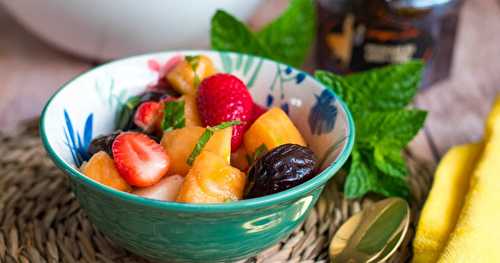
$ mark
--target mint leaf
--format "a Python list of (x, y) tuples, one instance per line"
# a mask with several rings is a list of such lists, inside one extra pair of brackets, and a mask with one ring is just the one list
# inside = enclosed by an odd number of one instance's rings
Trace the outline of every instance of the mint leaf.
[(198, 141), (187, 160), (187, 164), (191, 166), (198, 155), (200, 154), (204, 147), (208, 142), (215, 132), (229, 127), (241, 124), (241, 122), (239, 121), (228, 121), (212, 127), (207, 127), (203, 133), (200, 137)]
[(269, 151), (266, 145), (265, 144), (261, 144), (255, 151), (253, 155), (252, 156), (248, 155), (246, 156), (248, 164), (251, 165), (253, 164), (253, 162)]
[(268, 152), (268, 149), (266, 145), (265, 144), (261, 144), (255, 151), (253, 158), (253, 160), (257, 160), (259, 158), (264, 154)]
[(139, 105), (141, 98), (141, 96), (133, 96), (128, 99), (123, 105), (116, 123), (116, 128), (117, 130), (121, 130), (125, 129), (129, 121), (134, 113), (135, 108)]
[(386, 196), (397, 196), (405, 198), (408, 198), (409, 194), (409, 189), (407, 182), (404, 178), (388, 176), (377, 169), (374, 165), (370, 157), (363, 156), (358, 149), (354, 149), (352, 153), (352, 162), (344, 187), (344, 194), (349, 198), (359, 198), (370, 192), (377, 193)]
[(275, 20), (263, 28), (257, 35), (258, 39), (269, 47), (272, 52), (272, 58), (287, 64), (298, 67), (302, 65), (315, 38), (316, 26), (316, 15), (313, 1), (309, 0), (292, 0), (287, 10)]
[(427, 114), (425, 111), (417, 110), (395, 110), (397, 111), (379, 112), (371, 112), (367, 111), (363, 113), (358, 113), (358, 120), (356, 121), (356, 139), (358, 143), (374, 146), (381, 143), (401, 148), (405, 147), (418, 132), (423, 125)]
[(231, 15), (224, 11), (218, 10), (211, 20), (211, 43), (212, 49), (223, 51), (230, 51), (244, 53), (266, 57), (270, 57), (271, 53), (268, 47), (261, 42), (248, 28), (248, 27)]
[(347, 104), (352, 113), (355, 114), (359, 112), (364, 112), (364, 106), (369, 103), (365, 101), (369, 96), (369, 90), (361, 89), (356, 89), (350, 86), (350, 84), (346, 81), (344, 77), (325, 71), (320, 70), (315, 72), (315, 77), (323, 84), (332, 90), (336, 95), (341, 97)]
[(184, 109), (185, 107), (185, 103), (182, 99), (178, 101), (169, 101), (164, 103), (164, 110), (163, 119), (161, 125), (162, 131), (170, 131), (176, 129), (185, 127), (185, 113)]
[(392, 147), (380, 144), (375, 147), (374, 152), (374, 161), (375, 165), (379, 170), (388, 175), (396, 177), (404, 177), (408, 175), (408, 170), (404, 159), (401, 153), (401, 147)]
[(278, 18), (266, 26), (259, 32), (255, 34), (249, 30), (247, 26), (226, 12), (219, 9), (211, 20), (211, 45), (213, 49), (223, 51), (230, 51), (255, 55), (273, 59), (294, 66), (300, 66), (304, 62), (310, 47), (314, 40), (316, 29), (316, 14), (314, 4), (312, 0), (293, 0), (290, 4), (289, 8)]
[(417, 60), (406, 62), (408, 63), (387, 66), (349, 75), (344, 78), (348, 85), (353, 89), (365, 91), (356, 93), (365, 97), (359, 99), (363, 101), (366, 110), (373, 110), (380, 111), (401, 109), (407, 106), (411, 101), (417, 92), (422, 76), (424, 65), (423, 61)]
[(200, 59), (200, 58), (199, 54), (198, 56), (187, 56), (185, 57), (186, 61), (190, 64), (192, 71), (193, 69), (194, 77), (194, 81), (193, 83), (196, 88), (200, 83), (201, 81), (199, 76), (196, 71), (198, 67)]

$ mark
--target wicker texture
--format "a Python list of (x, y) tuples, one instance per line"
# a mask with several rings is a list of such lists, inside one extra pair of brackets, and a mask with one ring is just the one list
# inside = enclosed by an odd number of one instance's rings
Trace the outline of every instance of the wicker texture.
[[(87, 219), (71, 191), (66, 177), (52, 162), (44, 151), (37, 133), (36, 124), (26, 124), (15, 136), (0, 135), (0, 262), (148, 262), (131, 254), (115, 245), (98, 231)], [(367, 197), (361, 200), (347, 200), (337, 191), (336, 182), (332, 181), (326, 188), (318, 203), (305, 222), (286, 239), (255, 257), (242, 262), (327, 262), (329, 241), (342, 223), (349, 217), (374, 201), (376, 197)], [(412, 213), (412, 225), (406, 239), (396, 255), (391, 258), (389, 262), (406, 262), (410, 256), (410, 241), (413, 237), (418, 210), (425, 199), (432, 180), (432, 175), (425, 165), (409, 157), (410, 168), (412, 175), (410, 179), (413, 198), (411, 203)], [(341, 174), (336, 180), (342, 179)]]

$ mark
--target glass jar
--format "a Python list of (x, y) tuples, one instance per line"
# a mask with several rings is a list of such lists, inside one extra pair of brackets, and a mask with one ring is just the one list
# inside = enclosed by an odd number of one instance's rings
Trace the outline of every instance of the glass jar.
[(317, 46), (317, 64), (319, 68), (342, 74), (361, 71), (385, 65), (404, 62), (413, 59), (423, 59), (426, 63), (426, 69), (423, 82), (424, 87), (448, 77), (450, 72), (459, 11), (462, 1), (458, 0), (318, 0), (319, 28)]

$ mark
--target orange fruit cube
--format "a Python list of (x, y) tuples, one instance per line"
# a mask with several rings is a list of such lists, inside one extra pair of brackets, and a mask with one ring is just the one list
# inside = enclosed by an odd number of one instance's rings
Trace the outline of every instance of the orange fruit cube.
[(103, 151), (99, 151), (91, 157), (91, 158), (88, 162), (83, 164), (80, 168), (83, 174), (92, 179), (100, 183), (112, 188), (122, 191), (126, 192), (130, 192), (132, 188), (120, 175), (115, 165), (113, 160), (107, 153)]

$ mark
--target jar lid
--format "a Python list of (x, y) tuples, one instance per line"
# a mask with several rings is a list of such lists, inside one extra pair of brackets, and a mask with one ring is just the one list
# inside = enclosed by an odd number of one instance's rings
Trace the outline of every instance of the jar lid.
[(439, 6), (440, 5), (448, 4), (453, 2), (457, 2), (459, 0), (385, 0), (392, 8), (401, 9), (427, 9)]

